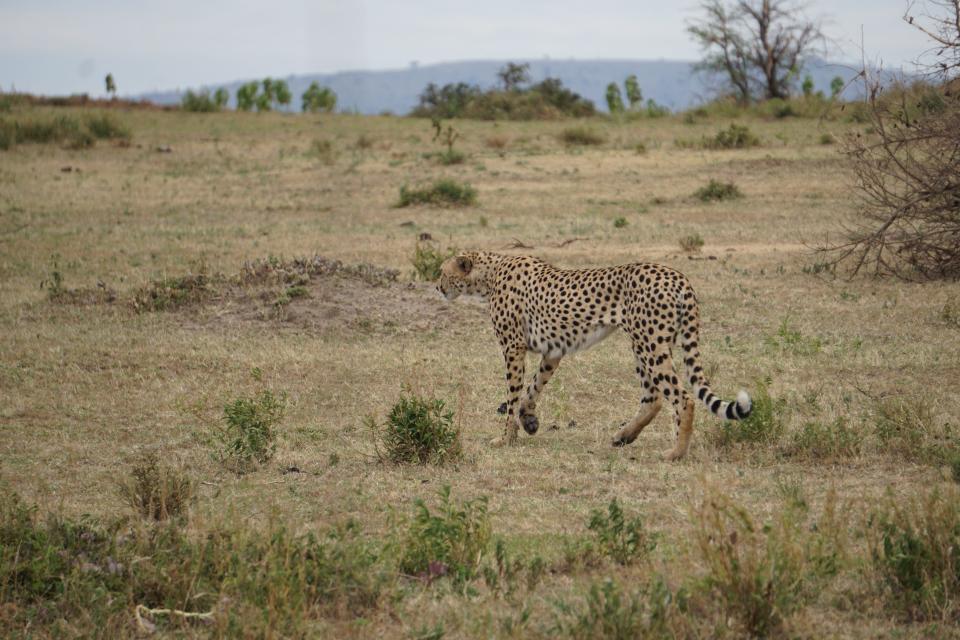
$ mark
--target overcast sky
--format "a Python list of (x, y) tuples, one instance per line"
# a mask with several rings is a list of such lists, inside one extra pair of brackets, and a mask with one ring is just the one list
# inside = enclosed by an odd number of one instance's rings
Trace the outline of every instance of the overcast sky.
[[(183, 88), (247, 78), (360, 69), (387, 69), (455, 60), (540, 58), (697, 59), (698, 51), (685, 31), (685, 21), (696, 15), (697, 1), (596, 0), (589, 2), (503, 0), (343, 1), (276, 0), (252, 2), (240, 0), (0, 0), (0, 88), (48, 94), (103, 93), (105, 73), (112, 72), (122, 96), (157, 89)], [(901, 20), (906, 4), (904, 0), (812, 0), (807, 13), (826, 18), (826, 31), (841, 49), (832, 59), (859, 60), (861, 25), (869, 58), (898, 69), (926, 48), (924, 39)]]

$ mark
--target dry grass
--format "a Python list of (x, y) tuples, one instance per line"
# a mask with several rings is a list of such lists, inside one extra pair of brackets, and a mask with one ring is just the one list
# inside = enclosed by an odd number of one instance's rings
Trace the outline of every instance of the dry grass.
[[(515, 123), (462, 122), (458, 145), (471, 161), (446, 167), (421, 156), (431, 137), (429, 122), (402, 118), (324, 116), (323, 132), (336, 161), (318, 162), (311, 149), (316, 120), (280, 114), (219, 114), (208, 117), (133, 111), (113, 114), (135, 144), (70, 150), (54, 145), (19, 145), (0, 155), (0, 480), (40, 510), (107, 520), (128, 510), (115, 488), (124, 461), (147, 449), (187, 470), (199, 492), (184, 530), (198, 539), (217, 529), (322, 534), (351, 520), (376, 541), (390, 541), (398, 514), (410, 514), (418, 497), (435, 513), (444, 484), (464, 502), (486, 496), (492, 536), (530, 567), (535, 555), (557, 570), (507, 593), (474, 578), (466, 596), (442, 579), (427, 585), (393, 576), (390, 597), (376, 599), (359, 622), (350, 616), (307, 616), (304, 628), (273, 628), (273, 634), (404, 638), (441, 628), (448, 637), (547, 637), (552, 629), (591, 634), (616, 593), (626, 629), (639, 629), (664, 593), (674, 594), (665, 626), (673, 634), (729, 637), (759, 619), (761, 627), (809, 637), (914, 636), (922, 630), (892, 613), (858, 572), (870, 570), (867, 560), (845, 564), (819, 595), (775, 596), (766, 619), (708, 606), (696, 586), (706, 567), (690, 511), (702, 475), (758, 527), (780, 523), (784, 477), (802, 477), (802, 499), (818, 514), (831, 488), (845, 507), (843, 523), (863, 560), (868, 509), (883, 495), (906, 499), (947, 478), (941, 465), (956, 442), (960, 399), (948, 383), (960, 377), (958, 329), (944, 319), (960, 294), (956, 283), (914, 285), (867, 279), (840, 280), (812, 271), (803, 241), (821, 237), (853, 206), (838, 156), (805, 120), (749, 121), (751, 132), (778, 145), (706, 153), (670, 144), (679, 137), (712, 135), (730, 122), (711, 118), (690, 125), (673, 116), (643, 125), (647, 153), (638, 156), (627, 143), (568, 149), (559, 137), (571, 122)], [(423, 232), (447, 246), (498, 249), (518, 241), (536, 248), (521, 250), (569, 267), (652, 260), (681, 269), (695, 285), (703, 314), (701, 348), (714, 388), (727, 398), (767, 377), (780, 428), (775, 438), (752, 444), (706, 436), (724, 428), (698, 406), (691, 454), (679, 464), (658, 459), (673, 439), (666, 411), (629, 448), (609, 448), (610, 436), (637, 408), (638, 391), (627, 340), (621, 334), (564, 362), (539, 401), (540, 432), (505, 450), (487, 446), (502, 424), (495, 410), (504, 397), (502, 359), (481, 305), (467, 300), (447, 305), (426, 285), (387, 281), (373, 285), (348, 273), (223, 296), (202, 295), (166, 313), (138, 313), (127, 303), (61, 304), (40, 288), (55, 260), (62, 290), (115, 289), (120, 300), (198, 272), (237, 274), (245, 261), (319, 254), (353, 264), (379, 265), (410, 274), (410, 257)], [(385, 415), (403, 388), (446, 400), (457, 416), (464, 456), (456, 465), (434, 467), (379, 465), (363, 416)], [(224, 405), (263, 387), (288, 392), (287, 414), (276, 430), (276, 453), (256, 471), (239, 477), (218, 463), (204, 437), (221, 422)], [(566, 567), (563, 543), (589, 535), (590, 514), (615, 499), (659, 541), (646, 563)], [(473, 184), (482, 195), (474, 208), (394, 208), (399, 186), (441, 179)], [(1, 623), (55, 637), (56, 626), (20, 602), (0, 606)], [(709, 177), (740, 185), (749, 198), (707, 205), (688, 196)], [(775, 543), (792, 553), (809, 539), (784, 528), (783, 538), (756, 533), (753, 566), (762, 570)], [(696, 233), (708, 239), (717, 260), (689, 260), (676, 239)], [(610, 140), (636, 142), (631, 127), (599, 119), (586, 126)], [(135, 633), (131, 610), (123, 609), (111, 628), (119, 635)], [(234, 613), (270, 635), (260, 611), (238, 608)], [(272, 303), (292, 285), (310, 289), (273, 312)], [(921, 399), (923, 411), (908, 403), (878, 405), (870, 397)], [(76, 619), (71, 634), (93, 633), (93, 622)], [(36, 107), (27, 116), (46, 119), (62, 112)], [(695, 595), (686, 612), (677, 609), (683, 592)], [(617, 229), (609, 221), (623, 214), (631, 224)], [(844, 430), (832, 440), (821, 434), (835, 425)], [(609, 575), (621, 591), (597, 586)], [(571, 603), (569, 616), (556, 610), (556, 601)], [(936, 633), (957, 634), (947, 619)], [(641, 204), (655, 202), (643, 216), (632, 215)], [(197, 609), (218, 603), (209, 593)]]

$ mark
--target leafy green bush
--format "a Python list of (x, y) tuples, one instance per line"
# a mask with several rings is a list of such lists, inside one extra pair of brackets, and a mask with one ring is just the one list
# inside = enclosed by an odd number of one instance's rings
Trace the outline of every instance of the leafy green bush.
[(221, 87), (211, 96), (210, 92), (206, 90), (195, 92), (191, 90), (187, 90), (181, 101), (181, 109), (188, 112), (199, 112), (203, 113), (218, 112), (222, 110), (226, 105), (229, 99), (229, 94), (227, 90)]
[(191, 479), (174, 469), (160, 464), (156, 453), (143, 455), (134, 465), (131, 470), (131, 477), (120, 484), (120, 494), (130, 507), (142, 517), (159, 521), (183, 515), (195, 495), (195, 484)]
[(276, 440), (275, 426), (284, 416), (286, 408), (286, 393), (275, 395), (269, 390), (264, 390), (253, 396), (242, 396), (224, 406), (223, 416), (226, 425), (215, 434), (222, 447), (218, 457), (236, 471), (243, 472), (272, 458), (276, 449)]
[(934, 488), (928, 495), (908, 501), (889, 495), (882, 507), (871, 516), (871, 557), (873, 566), (889, 601), (912, 620), (940, 620), (955, 619), (958, 612), (957, 596), (960, 592), (960, 497), (955, 487)]
[(445, 253), (429, 244), (418, 242), (415, 247), (412, 262), (415, 271), (415, 275), (418, 279), (426, 281), (435, 281), (440, 277), (442, 263), (447, 259), (455, 255), (457, 250), (455, 248), (449, 247)]
[(627, 226), (629, 221), (624, 217), (621, 216), (614, 219), (613, 224), (614, 228), (623, 228)]
[(766, 444), (776, 442), (779, 438), (783, 430), (783, 413), (786, 406), (785, 400), (771, 398), (768, 388), (770, 380), (757, 380), (755, 393), (752, 399), (752, 407), (750, 415), (745, 419), (737, 421), (724, 421), (719, 428), (711, 433), (712, 439), (716, 446), (723, 448), (736, 444)]
[(397, 207), (405, 207), (420, 204), (439, 206), (469, 206), (475, 204), (477, 195), (476, 190), (468, 184), (459, 183), (451, 179), (441, 179), (428, 186), (416, 188), (411, 188), (405, 185), (400, 188), (400, 198)]
[(642, 519), (638, 516), (627, 519), (617, 499), (613, 498), (609, 504), (605, 513), (601, 510), (593, 510), (587, 529), (593, 532), (597, 550), (604, 556), (608, 557), (618, 564), (627, 565), (643, 559), (656, 547), (656, 538), (644, 529)]
[(567, 128), (560, 133), (559, 138), (563, 143), (569, 146), (577, 146), (600, 145), (606, 142), (606, 136), (601, 133), (586, 127), (579, 126)]
[(747, 148), (760, 145), (760, 141), (758, 137), (751, 132), (748, 127), (741, 125), (731, 124), (729, 128), (718, 132), (713, 138), (705, 138), (703, 142), (703, 147), (711, 149), (736, 149)]
[(694, 196), (703, 202), (731, 200), (743, 197), (742, 193), (735, 183), (730, 182), (726, 183), (711, 179), (708, 184), (694, 192)]
[(427, 399), (414, 395), (401, 395), (400, 399), (392, 408), (384, 426), (380, 427), (372, 418), (368, 418), (368, 425), (374, 432), (377, 443), (377, 453), (381, 460), (387, 460), (395, 464), (415, 463), (420, 464), (441, 464), (459, 459), (463, 453), (459, 431), (453, 424), (453, 411), (445, 410), (445, 403), (438, 399)]
[(422, 499), (415, 500), (415, 514), (400, 548), (399, 566), (401, 573), (428, 581), (445, 576), (451, 576), (460, 585), (476, 576), (483, 556), (489, 545), (491, 533), (490, 521), (487, 509), (487, 499), (483, 497), (458, 503), (451, 501), (449, 484), (440, 490), (440, 502), (437, 512), (432, 514)]

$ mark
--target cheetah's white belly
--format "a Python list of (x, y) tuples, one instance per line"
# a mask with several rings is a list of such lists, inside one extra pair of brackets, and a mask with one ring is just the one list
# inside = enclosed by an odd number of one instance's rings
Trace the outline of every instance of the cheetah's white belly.
[(554, 358), (572, 354), (581, 351), (585, 351), (600, 342), (607, 337), (616, 329), (616, 325), (599, 325), (588, 330), (584, 333), (576, 336), (571, 342), (571, 346), (567, 347), (564, 345), (560, 348), (554, 348), (549, 351), (548, 357)]

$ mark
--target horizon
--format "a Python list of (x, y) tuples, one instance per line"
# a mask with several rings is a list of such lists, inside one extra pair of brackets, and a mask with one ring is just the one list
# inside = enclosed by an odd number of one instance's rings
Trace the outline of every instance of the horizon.
[[(94, 97), (105, 96), (104, 77), (113, 73), (120, 97), (215, 86), (256, 78), (394, 71), (476, 61), (648, 61), (695, 62), (700, 52), (685, 30), (688, 21), (698, 15), (696, 2), (665, 7), (651, 2), (630, 3), (625, 0), (606, 0), (584, 12), (553, 3), (533, 2), (518, 7), (501, 0), (491, 0), (480, 8), (464, 2), (442, 3), (430, 0), (415, 7), (400, 7), (382, 0), (355, 2), (334, 1), (315, 6), (305, 0), (284, 0), (269, 6), (251, 3), (242, 6), (218, 0), (199, 6), (180, 0), (131, 8), (120, 0), (91, 0), (80, 7), (66, 0), (12, 0), (0, 10), (0, 89), (50, 95), (86, 93)], [(927, 49), (924, 36), (901, 20), (908, 4), (900, 0), (877, 2), (866, 11), (853, 0), (813, 1), (805, 15), (824, 19), (824, 32), (833, 42), (820, 58), (838, 64), (859, 64), (859, 31), (863, 28), (866, 60), (894, 71), (905, 69)]]

